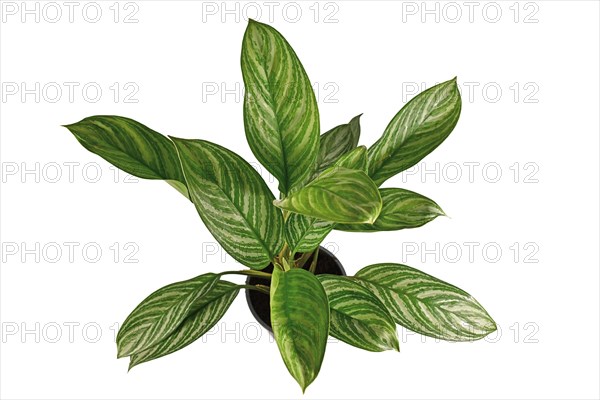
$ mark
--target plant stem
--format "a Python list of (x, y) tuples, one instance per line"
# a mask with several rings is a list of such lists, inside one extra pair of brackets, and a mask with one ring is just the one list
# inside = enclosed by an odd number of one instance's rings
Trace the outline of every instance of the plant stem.
[(314, 252), (314, 256), (312, 262), (308, 271), (314, 274), (316, 270), (317, 263), (319, 252), (319, 248), (317, 248)]
[[(280, 262), (278, 263), (282, 264), (284, 260), (288, 260), (288, 265), (293, 255), (290, 251), (287, 241), (284, 241), (284, 244), (279, 254), (276, 258), (275, 261)], [(284, 223), (286, 221), (289, 216), (290, 212), (286, 210), (282, 210)], [(290, 268), (286, 269), (286, 265), (284, 265), (284, 270), (286, 270)], [(275, 264), (275, 262), (272, 263)]]
[(268, 273), (259, 271), (249, 270), (244, 270), (240, 271), (228, 271), (217, 274), (221, 276), (224, 275), (228, 275), (232, 274), (243, 275), (252, 276), (267, 279), (271, 279), (272, 274)]
[(301, 257), (297, 260), (296, 265), (299, 268), (303, 268), (305, 264), (310, 257), (314, 252), (313, 250), (313, 252), (309, 252), (303, 253)]
[[(284, 245), (280, 252), (277, 259), (282, 260), (288, 258), (289, 258), (289, 247), (287, 241), (284, 241)], [(287, 210), (283, 210), (283, 218), (284, 222), (286, 221), (289, 215), (289, 213)]]
[(281, 260), (286, 258), (289, 257), (289, 248), (287, 242), (285, 242), (283, 247), (280, 253), (279, 254), (278, 258)]
[(267, 291), (268, 292), (270, 292), (270, 287), (265, 285), (259, 284), (255, 285), (259, 288), (260, 288)]
[(270, 294), (270, 291), (268, 287), (263, 285), (238, 285), (238, 288), (242, 288), (251, 290), (255, 290), (266, 294)]

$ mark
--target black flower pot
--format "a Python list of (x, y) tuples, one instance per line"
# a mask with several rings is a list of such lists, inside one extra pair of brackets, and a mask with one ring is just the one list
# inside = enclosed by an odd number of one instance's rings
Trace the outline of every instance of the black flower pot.
[[(246, 290), (246, 299), (251, 312), (256, 319), (263, 327), (272, 332), (270, 313), (270, 300), (269, 295), (264, 293), (253, 290)], [(323, 274), (330, 274), (344, 276), (347, 274), (342, 265), (336, 257), (331, 252), (320, 246), (315, 273), (316, 275)], [(247, 284), (254, 285), (258, 284), (270, 286), (270, 280), (267, 279), (249, 276), (246, 281)], [(273, 270), (273, 265), (271, 264), (261, 271), (271, 273)], [(311, 256), (305, 264), (304, 269), (308, 269), (312, 262), (313, 256)]]

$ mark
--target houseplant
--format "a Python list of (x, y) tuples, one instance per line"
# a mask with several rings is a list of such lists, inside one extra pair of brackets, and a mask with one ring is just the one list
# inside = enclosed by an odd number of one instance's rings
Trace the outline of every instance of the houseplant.
[[(190, 200), (212, 235), (232, 257), (250, 269), (207, 274), (163, 287), (144, 299), (122, 324), (117, 337), (118, 357), (130, 357), (130, 367), (180, 350), (200, 337), (218, 322), (242, 288), (267, 294), (273, 333), (285, 365), (303, 390), (316, 378), (324, 356), (328, 334), (354, 346), (371, 351), (398, 350), (396, 323), (424, 335), (455, 341), (477, 340), (496, 330), (496, 324), (476, 300), (462, 290), (408, 266), (391, 263), (367, 265), (353, 276), (315, 275), (319, 262), (319, 245), (333, 229), (355, 232), (391, 231), (422, 226), (444, 213), (434, 201), (411, 191), (397, 188), (379, 188), (388, 178), (416, 164), (446, 139), (458, 121), (462, 104), (455, 79), (437, 85), (416, 96), (395, 115), (380, 138), (372, 147), (359, 146), (360, 115), (320, 136), (319, 113), (310, 82), (296, 54), (284, 38), (270, 26), (250, 20), (243, 41), (241, 63), (245, 86), (244, 123), (247, 140), (256, 158), (278, 179), (280, 195), (277, 201), (256, 170), (236, 154), (212, 142), (164, 136), (131, 119), (114, 116), (92, 116), (67, 127), (84, 147), (125, 171), (140, 178), (165, 180)], [(263, 284), (235, 284), (222, 278), (230, 273), (263, 279)]]

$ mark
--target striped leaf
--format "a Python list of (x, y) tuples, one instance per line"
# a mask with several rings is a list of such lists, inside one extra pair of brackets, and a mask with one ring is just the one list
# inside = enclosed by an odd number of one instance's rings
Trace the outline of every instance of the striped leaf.
[(369, 150), (369, 174), (378, 185), (394, 175), (415, 165), (444, 141), (453, 130), (458, 120), (461, 109), (461, 99), (455, 79), (437, 85), (419, 94), (404, 106), (394, 117), (385, 130), (382, 136)]
[(319, 147), (319, 115), (316, 100), (311, 84), (305, 71), (294, 51), (280, 33), (270, 26), (250, 20), (243, 39), (241, 61), (242, 72), (245, 85), (244, 112), (244, 124), (248, 142), (257, 159), (279, 180), (279, 190), (286, 195), (295, 186), (303, 182), (304, 178), (313, 170)]
[(124, 171), (139, 178), (165, 180), (187, 197), (189, 197), (180, 163), (174, 145), (169, 139), (136, 121), (128, 118), (116, 116), (91, 116), (77, 123), (65, 126), (86, 149), (99, 156)]
[(328, 131), (321, 136), (319, 150), (314, 177), (321, 173), (331, 166), (343, 155), (357, 147), (360, 135), (360, 118), (362, 114), (353, 118), (349, 123), (340, 125)]
[(310, 252), (317, 248), (322, 241), (331, 231), (335, 224), (329, 221), (325, 221), (314, 217), (310, 217), (300, 214), (292, 213), (287, 219), (284, 227), (285, 237), (292, 254)]
[(139, 364), (170, 354), (187, 346), (195, 341), (211, 329), (223, 316), (239, 293), (239, 287), (231, 282), (223, 281), (218, 281), (215, 285), (212, 290), (207, 293), (196, 301), (191, 312), (169, 336), (159, 343), (147, 349), (131, 355), (129, 369)]
[(398, 351), (399, 347), (395, 324), (384, 305), (370, 291), (346, 277), (322, 274), (317, 276), (326, 291), (330, 308), (330, 335), (353, 346), (370, 351), (376, 352), (394, 349)]
[(206, 141), (171, 138), (176, 145), (191, 197), (201, 218), (215, 238), (232, 257), (250, 268), (261, 269), (267, 266), (283, 246), (283, 219), (281, 213), (273, 204), (274, 196), (255, 169), (236, 154), (220, 146)]
[(362, 171), (333, 166), (323, 173), (316, 179), (295, 193), (281, 200), (275, 201), (275, 205), (283, 209), (328, 221), (344, 223), (373, 223), (378, 216), (382, 206), (379, 191), (371, 179)]
[(373, 224), (342, 224), (336, 225), (335, 229), (346, 231), (362, 232), (391, 231), (419, 227), (431, 221), (437, 217), (445, 214), (439, 206), (432, 200), (424, 196), (408, 190), (396, 188), (385, 188), (380, 190), (383, 206), (378, 218)]
[(138, 305), (127, 318), (119, 330), (116, 340), (118, 351), (118, 358), (134, 354), (149, 348), (159, 343), (173, 333), (185, 318), (189, 315), (198, 299), (210, 292), (213, 287), (219, 279), (217, 275), (210, 273), (188, 280), (168, 285), (154, 292)]
[(420, 271), (404, 265), (387, 263), (371, 265), (360, 270), (355, 276), (356, 281), (372, 291), (386, 307), (396, 322), (408, 329), (424, 335), (451, 341), (468, 341), (480, 339), (496, 330), (496, 324), (485, 310), (471, 295), (456, 287)]
[(284, 362), (290, 373), (300, 385), (303, 391), (318, 375), (324, 356), (329, 328), (329, 307), (326, 293), (315, 275), (303, 269), (294, 269), (284, 272), (276, 267), (273, 272), (270, 293), (270, 306), (273, 334)]
[(342, 167), (352, 169), (361, 170), (368, 174), (368, 159), (367, 150), (365, 146), (360, 146), (342, 156), (336, 161), (334, 165), (338, 167)]
[[(289, 216), (285, 223), (284, 232), (285, 230), (286, 240), (293, 254), (297, 252), (310, 252), (317, 248), (319, 245), (335, 226), (334, 222), (322, 220), (322, 219), (294, 213)], [(366, 147), (360, 146), (341, 156), (334, 164), (334, 166), (361, 170), (367, 173), (367, 156)], [(357, 226), (362, 226), (362, 223)]]

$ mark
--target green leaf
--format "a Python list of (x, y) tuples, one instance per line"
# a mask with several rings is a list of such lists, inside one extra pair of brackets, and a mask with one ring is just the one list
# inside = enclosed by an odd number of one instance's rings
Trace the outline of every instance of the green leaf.
[(88, 151), (98, 155), (115, 166), (128, 173), (140, 178), (165, 180), (187, 197), (189, 197), (180, 163), (174, 145), (169, 139), (136, 121), (128, 118), (116, 116), (92, 116), (70, 125), (64, 125)]
[(127, 318), (119, 330), (116, 340), (119, 358), (140, 352), (157, 344), (174, 332), (184, 319), (189, 315), (198, 299), (207, 294), (213, 287), (219, 279), (218, 275), (208, 273), (192, 279), (168, 285), (154, 292), (138, 305)]
[(245, 85), (244, 112), (244, 124), (248, 142), (257, 159), (279, 180), (280, 191), (286, 195), (295, 186), (302, 183), (304, 179), (313, 169), (318, 154), (320, 126), (317, 104), (311, 84), (305, 71), (294, 51), (280, 33), (270, 26), (250, 20), (243, 39), (241, 61), (242, 72)]
[(362, 114), (355, 117), (348, 123), (337, 126), (323, 134), (320, 139), (320, 146), (314, 176), (318, 175), (334, 164), (340, 157), (357, 147), (360, 135), (360, 118)]
[(267, 266), (283, 246), (283, 219), (280, 211), (273, 206), (274, 196), (255, 169), (239, 156), (223, 147), (206, 141), (171, 138), (177, 147), (191, 197), (201, 218), (215, 238), (232, 257), (250, 268), (261, 269)]
[(394, 117), (385, 130), (382, 136), (369, 150), (369, 174), (375, 182), (379, 185), (392, 176), (413, 166), (440, 145), (451, 133), (458, 121), (461, 109), (461, 99), (455, 79), (436, 85), (418, 95), (406, 104)]
[(331, 231), (335, 224), (332, 222), (310, 217), (301, 214), (291, 213), (287, 219), (284, 227), (285, 237), (292, 254), (310, 252), (317, 248), (322, 241)]
[(338, 167), (342, 167), (364, 171), (366, 173), (368, 173), (368, 161), (367, 150), (365, 146), (360, 146), (342, 156), (336, 161), (334, 165)]
[(365, 350), (377, 352), (394, 349), (398, 351), (399, 347), (395, 324), (384, 305), (370, 291), (346, 277), (323, 274), (317, 276), (326, 291), (330, 307), (330, 335), (351, 345)]
[(387, 263), (371, 265), (360, 270), (355, 277), (356, 281), (364, 286), (377, 296), (386, 307), (397, 323), (411, 330), (424, 335), (451, 341), (468, 341), (480, 339), (496, 330), (496, 324), (485, 310), (471, 295), (460, 289), (425, 273), (404, 265)]
[[(289, 216), (285, 223), (284, 230), (286, 236), (286, 240), (293, 254), (300, 252), (310, 252), (317, 248), (319, 245), (335, 226), (334, 222), (322, 220), (322, 219), (294, 213)], [(367, 156), (366, 147), (360, 146), (342, 156), (335, 162), (334, 166), (352, 169), (358, 169), (367, 172)], [(357, 226), (364, 226), (360, 224)]]
[(344, 223), (373, 223), (378, 216), (382, 206), (379, 191), (371, 179), (362, 171), (333, 166), (323, 173), (316, 179), (295, 193), (281, 200), (275, 201), (275, 205), (283, 209), (328, 221)]
[(389, 231), (419, 227), (431, 221), (437, 217), (445, 214), (439, 206), (432, 200), (424, 196), (408, 190), (396, 188), (385, 188), (380, 190), (383, 206), (378, 218), (373, 224), (340, 224), (335, 226), (335, 229), (345, 231), (364, 232)]
[(223, 316), (239, 293), (239, 286), (230, 282), (224, 281), (219, 281), (215, 284), (214, 288), (196, 301), (191, 312), (169, 336), (159, 343), (147, 349), (131, 355), (129, 369), (142, 363), (170, 354), (187, 346), (195, 341), (211, 329)]
[(271, 318), (274, 337), (284, 362), (290, 373), (299, 384), (304, 392), (307, 386), (314, 381), (319, 372), (324, 356), (329, 329), (329, 307), (326, 293), (321, 284), (313, 274), (303, 269), (294, 269), (284, 272), (276, 267), (273, 272), (270, 293)]

